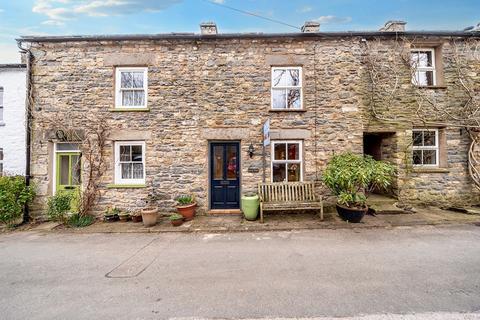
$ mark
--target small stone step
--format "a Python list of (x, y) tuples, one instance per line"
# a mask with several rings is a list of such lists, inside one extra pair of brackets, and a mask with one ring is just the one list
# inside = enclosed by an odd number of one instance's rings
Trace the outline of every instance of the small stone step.
[(385, 214), (391, 214), (389, 215), (396, 214), (410, 214), (414, 212), (408, 210), (408, 211), (401, 208), (396, 207), (395, 205), (386, 204), (378, 205), (380, 204), (369, 205), (369, 209), (373, 211), (374, 214), (380, 214), (378, 215)]

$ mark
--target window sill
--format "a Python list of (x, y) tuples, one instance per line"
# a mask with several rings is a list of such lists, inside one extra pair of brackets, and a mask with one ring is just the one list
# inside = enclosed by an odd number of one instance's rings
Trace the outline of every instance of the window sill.
[(150, 110), (150, 108), (113, 108), (108, 110), (111, 112), (149, 112)]
[(304, 109), (269, 109), (269, 112), (305, 112), (308, 110)]
[(414, 167), (413, 170), (414, 173), (449, 173), (450, 171), (448, 168), (432, 167), (431, 168), (427, 167)]
[(142, 188), (146, 188), (146, 185), (144, 184), (108, 184), (106, 187), (109, 189), (133, 189)]
[(433, 85), (435, 86), (415, 86), (419, 89), (427, 89), (425, 90), (432, 89), (447, 89), (447, 87), (445, 86)]

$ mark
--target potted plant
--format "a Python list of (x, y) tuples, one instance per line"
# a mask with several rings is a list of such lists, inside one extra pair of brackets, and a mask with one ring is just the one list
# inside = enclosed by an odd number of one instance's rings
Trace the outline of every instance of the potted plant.
[(178, 213), (182, 215), (183, 216), (185, 221), (189, 221), (192, 220), (195, 214), (196, 203), (193, 196), (189, 195), (183, 195), (181, 196), (180, 196), (176, 199), (178, 204), (177, 209)]
[(141, 211), (142, 218), (144, 226), (147, 227), (153, 226), (157, 223), (158, 213), (158, 209), (156, 205), (156, 200), (157, 202), (158, 197), (154, 190), (152, 185), (151, 191), (148, 194), (145, 199), (146, 205)]
[(183, 224), (183, 216), (177, 213), (173, 214), (168, 218), (173, 226), (179, 226)]
[(114, 206), (107, 208), (107, 209), (104, 214), (104, 221), (109, 222), (114, 222), (118, 220), (119, 218), (119, 216), (120, 210)]
[(121, 212), (118, 214), (120, 221), (125, 222), (129, 220), (130, 216), (131, 215), (127, 212)]
[(391, 184), (393, 175), (395, 171), (394, 167), (388, 163), (374, 160), (371, 156), (358, 155), (348, 152), (333, 157), (328, 164), (323, 176), (323, 180), (326, 185), (337, 198), (336, 208), (339, 215), (343, 220), (355, 223), (360, 222), (368, 209), (366, 202), (368, 192), (374, 189), (387, 189)]
[(142, 215), (140, 211), (133, 211), (135, 212), (131, 212), (130, 215), (131, 218), (134, 223), (142, 222)]

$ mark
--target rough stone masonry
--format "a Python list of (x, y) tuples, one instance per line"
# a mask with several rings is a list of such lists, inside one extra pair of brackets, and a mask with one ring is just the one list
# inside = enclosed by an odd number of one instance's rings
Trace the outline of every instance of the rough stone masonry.
[[(303, 140), (303, 177), (305, 181), (317, 181), (317, 193), (329, 196), (321, 182), (322, 172), (332, 155), (347, 151), (363, 154), (364, 134), (382, 134), (382, 159), (393, 162), (398, 170), (394, 191), (401, 201), (431, 203), (477, 203), (479, 198), (467, 171), (468, 136), (458, 127), (440, 125), (440, 166), (433, 168), (414, 168), (410, 165), (412, 128), (423, 125), (416, 120), (417, 105), (407, 88), (411, 80), (408, 70), (400, 68), (404, 74), (396, 100), (398, 116), (403, 120), (396, 123), (382, 122), (373, 118), (370, 110), (369, 81), (363, 60), (366, 42), (380, 41), (375, 54), (389, 60), (388, 50), (394, 47), (398, 32), (387, 32), (354, 33), (244, 34), (167, 35), (131, 37), (25, 38), (22, 42), (29, 42), (34, 57), (32, 66), (33, 122), (31, 170), (33, 178), (39, 189), (33, 212), (41, 218), (47, 197), (53, 194), (53, 165), (55, 137), (47, 118), (66, 119), (80, 129), (92, 116), (106, 120), (109, 131), (105, 152), (108, 160), (108, 168), (101, 181), (101, 198), (95, 210), (99, 212), (109, 205), (131, 210), (144, 206), (142, 199), (149, 190), (148, 186), (153, 183), (161, 198), (158, 204), (163, 211), (173, 211), (176, 196), (188, 193), (195, 194), (200, 214), (209, 211), (209, 142), (228, 140), (240, 141), (241, 173), (241, 192), (254, 191), (262, 178), (262, 124), (270, 118), (272, 140)], [(107, 188), (114, 180), (113, 142), (121, 140), (141, 140), (146, 142), (146, 188)], [(115, 112), (115, 68), (122, 66), (148, 66), (148, 110), (141, 112)], [(271, 69), (275, 66), (301, 66), (303, 71), (303, 110), (278, 110), (271, 109)], [(461, 44), (468, 35), (404, 33), (417, 46), (441, 48), (444, 85), (424, 89), (436, 93), (440, 103), (451, 103), (443, 98), (447, 92), (453, 97), (459, 88), (451, 84), (455, 73), (449, 59), (454, 41)], [(473, 78), (480, 82), (480, 64), (472, 62), (470, 72)], [(266, 177), (270, 182), (270, 148), (266, 148)], [(254, 146), (253, 158), (247, 156), (250, 143)]]

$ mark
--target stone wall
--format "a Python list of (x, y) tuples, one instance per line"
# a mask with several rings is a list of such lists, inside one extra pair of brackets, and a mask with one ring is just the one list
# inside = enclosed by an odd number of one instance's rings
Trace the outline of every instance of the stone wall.
[[(52, 148), (54, 140), (48, 141), (45, 132), (52, 129), (47, 119), (67, 120), (79, 128), (88, 121), (88, 115), (106, 120), (111, 132), (106, 148), (110, 166), (102, 181), (102, 195), (97, 211), (111, 205), (127, 209), (141, 208), (144, 204), (142, 200), (149, 189), (110, 189), (106, 186), (113, 182), (113, 143), (121, 132), (121, 140), (137, 140), (136, 135), (142, 134), (146, 143), (146, 167), (147, 185), (153, 183), (162, 196), (161, 210), (173, 211), (174, 198), (180, 194), (194, 193), (198, 201), (200, 214), (208, 211), (208, 141), (232, 140), (241, 141), (241, 176), (242, 192), (255, 190), (257, 182), (261, 181), (262, 171), (250, 173), (248, 167), (262, 167), (262, 124), (270, 118), (272, 133), (293, 139), (299, 134), (304, 141), (304, 180), (320, 181), (322, 171), (333, 154), (349, 150), (358, 153), (363, 153), (363, 132), (376, 130), (394, 132), (399, 138), (414, 125), (411, 120), (400, 124), (379, 123), (371, 119), (368, 110), (368, 82), (362, 62), (362, 42), (360, 37), (346, 38), (308, 38), (234, 39), (117, 41), (50, 43), (33, 43), (32, 50), (35, 57), (33, 68), (33, 87), (35, 100), (32, 154), (32, 173), (39, 189), (34, 212), (41, 214), (46, 198), (52, 191)], [(450, 172), (407, 174), (406, 165), (400, 164), (399, 183), (399, 195), (407, 200), (422, 200), (423, 194), (429, 199), (443, 200), (447, 196), (452, 200), (462, 197), (459, 192), (476, 196), (466, 174), (466, 138), (454, 134), (457, 128), (448, 133), (448, 156)], [(149, 92), (148, 97), (149, 112), (114, 112), (114, 67), (124, 65), (140, 65), (148, 67)], [(304, 111), (270, 111), (270, 80), (272, 66), (303, 66), (303, 99)], [(396, 100), (401, 102), (403, 114), (411, 114), (412, 97), (405, 93)], [(397, 159), (403, 159), (401, 145), (408, 146), (407, 140), (400, 138), (396, 143), (399, 147)], [(267, 179), (270, 179), (270, 148), (267, 148)], [(252, 143), (256, 150), (252, 159), (248, 158), (248, 147)], [(319, 181), (317, 192), (327, 194)]]

